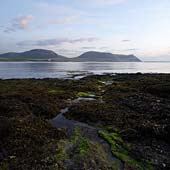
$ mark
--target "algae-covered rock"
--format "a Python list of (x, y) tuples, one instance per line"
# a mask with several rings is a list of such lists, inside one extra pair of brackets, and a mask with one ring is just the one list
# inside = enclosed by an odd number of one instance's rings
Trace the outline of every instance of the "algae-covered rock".
[(121, 166), (121, 162), (119, 160), (115, 159), (111, 160), (112, 159), (108, 158), (108, 154), (102, 142), (93, 140), (86, 136), (84, 136), (84, 128), (82, 127), (75, 127), (74, 131), (71, 135), (71, 138), (68, 139), (64, 141), (62, 139), (60, 145), (60, 149), (55, 153), (55, 157), (59, 166), (64, 168), (68, 170), (77, 170), (82, 169), (89, 170), (87, 169), (100, 170), (98, 169), (105, 170), (119, 170)]
[(133, 154), (131, 154), (127, 147), (121, 138), (117, 133), (108, 133), (104, 131), (100, 130), (99, 133), (99, 135), (105, 139), (110, 145), (112, 153), (119, 159), (124, 162), (127, 170), (127, 168), (139, 170), (143, 170), (147, 169), (148, 170), (152, 170), (154, 169), (152, 165), (147, 162), (143, 162), (140, 160), (136, 160)]
[[(78, 80), (42, 79), (43, 80), (34, 79), (12, 80), (0, 80), (0, 154), (1, 160), (0, 165), (0, 169), (5, 170), (47, 170), (82, 169), (87, 170), (91, 169), (98, 170), (107, 170), (112, 169), (116, 170), (123, 169), (133, 170), (142, 168), (149, 170), (152, 166), (156, 170), (170, 169), (170, 147), (169, 143), (170, 127), (170, 113), (169, 94), (170, 74), (118, 74), (114, 75), (108, 74), (106, 75), (94, 75)], [(48, 120), (57, 116), (63, 108), (68, 108), (68, 112), (62, 115), (84, 127), (76, 130), (71, 134), (72, 130), (58, 128), (58, 129), (52, 127)], [(74, 102), (79, 97), (86, 98), (88, 97), (95, 98), (95, 100), (81, 100)], [(124, 167), (120, 166), (119, 158), (124, 163)], [(107, 158), (113, 158), (117, 157), (116, 162)], [(98, 129), (102, 130), (99, 137), (97, 131)], [(113, 155), (108, 155), (109, 151), (112, 151)], [(109, 148), (107, 143), (112, 147)], [(101, 82), (109, 82), (109, 84)]]

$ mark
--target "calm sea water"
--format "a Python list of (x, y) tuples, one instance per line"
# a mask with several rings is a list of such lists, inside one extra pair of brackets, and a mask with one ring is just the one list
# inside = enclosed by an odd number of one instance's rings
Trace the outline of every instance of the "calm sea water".
[(84, 63), (74, 62), (0, 62), (0, 78), (2, 79), (19, 78), (66, 78), (71, 76), (75, 74), (93, 74), (114, 73), (135, 73), (139, 72), (146, 73), (170, 73), (170, 62), (143, 62), (139, 63), (107, 62), (103, 63), (99, 62), (88, 62)]

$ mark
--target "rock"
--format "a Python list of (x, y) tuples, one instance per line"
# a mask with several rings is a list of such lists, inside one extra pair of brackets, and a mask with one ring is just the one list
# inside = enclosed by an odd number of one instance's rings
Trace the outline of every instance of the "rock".
[(7, 136), (8, 136), (11, 126), (11, 123), (8, 118), (1, 116), (0, 117), (0, 137), (1, 139)]
[(160, 103), (161, 101), (162, 100), (157, 100), (157, 103)]
[(15, 159), (17, 157), (13, 155), (8, 158), (12, 159)]
[(126, 129), (120, 132), (120, 134), (122, 137), (122, 138), (130, 140), (136, 138), (137, 136), (137, 131), (133, 129), (129, 129), (131, 128), (127, 129)]
[(0, 160), (1, 162), (4, 158), (4, 156), (2, 152), (0, 152)]
[(165, 169), (166, 165), (164, 162), (162, 165)]
[(4, 160), (5, 158), (6, 156), (7, 158), (7, 153), (5, 149), (0, 149), (0, 161)]

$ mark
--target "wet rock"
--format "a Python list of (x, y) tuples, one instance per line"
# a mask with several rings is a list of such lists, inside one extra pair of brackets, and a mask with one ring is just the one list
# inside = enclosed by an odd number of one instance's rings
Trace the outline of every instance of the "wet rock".
[(0, 152), (0, 160), (1, 162), (4, 158), (4, 156), (2, 152)]
[(5, 149), (0, 149), (0, 161), (4, 160), (7, 156), (7, 153)]
[(130, 141), (128, 140), (133, 140), (137, 138), (138, 135), (136, 130), (134, 129), (129, 129), (131, 128), (120, 131), (120, 136), (121, 134), (122, 138), (125, 138), (123, 139)]
[[(60, 138), (65, 142), (70, 139), (69, 134), (65, 129), (61, 129), (61, 124), (57, 123), (59, 129), (53, 127), (44, 119), (49, 119), (53, 118), (59, 114), (61, 109), (69, 107), (69, 111), (62, 110), (66, 118), (75, 121), (76, 126), (80, 126), (84, 129), (82, 133), (85, 137), (98, 143), (98, 141), (93, 129), (89, 129), (84, 123), (104, 129), (111, 127), (116, 130), (127, 144), (129, 150), (136, 159), (148, 161), (159, 170), (170, 169), (170, 147), (169, 143), (170, 127), (170, 94), (170, 75), (152, 74), (118, 74), (113, 76), (110, 74), (105, 75), (95, 75), (77, 80), (61, 80), (57, 79), (31, 80), (10, 80), (0, 81), (0, 110), (1, 114), (0, 121), (0, 139), (6, 141), (0, 144), (0, 159), (4, 159), (5, 155), (1, 148), (5, 148), (12, 156), (16, 155), (15, 159), (10, 160), (10, 166), (15, 167), (15, 170), (20, 169), (28, 170), (33, 168), (36, 169), (50, 169), (49, 165), (57, 165), (57, 169), (67, 169), (66, 164), (71, 169), (103, 169), (109, 169), (110, 163), (106, 164), (99, 149), (94, 144), (89, 155), (77, 157), (76, 153), (68, 156), (67, 160), (71, 159), (71, 163), (60, 160), (54, 161), (54, 156), (57, 151), (57, 146)], [(96, 96), (85, 96), (90, 98), (94, 98), (97, 100), (80, 100), (74, 104), (73, 100), (77, 98), (77, 94), (81, 91), (85, 93), (91, 92), (91, 94), (96, 94)], [(112, 81), (113, 83), (108, 86), (100, 82), (107, 82)], [(125, 169), (133, 169), (129, 165), (125, 165)], [(62, 121), (64, 117), (60, 117)]]
[(0, 117), (0, 138), (2, 139), (7, 136), (8, 136), (10, 131), (11, 127), (12, 126), (10, 121), (9, 118), (8, 118), (1, 116)]

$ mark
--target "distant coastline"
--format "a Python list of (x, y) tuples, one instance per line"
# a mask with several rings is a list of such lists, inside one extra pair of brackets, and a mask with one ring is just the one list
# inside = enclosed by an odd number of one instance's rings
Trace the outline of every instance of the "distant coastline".
[(39, 49), (35, 49), (28, 51), (19, 53), (13, 52), (6, 53), (2, 54), (0, 54), (0, 61), (6, 62), (10, 61), (11, 62), (22, 62), (26, 61), (37, 62), (141, 62), (141, 60), (135, 56), (133, 55), (115, 54), (103, 52), (91, 51), (84, 53), (78, 57), (70, 58), (60, 55), (54, 52), (49, 50)]

